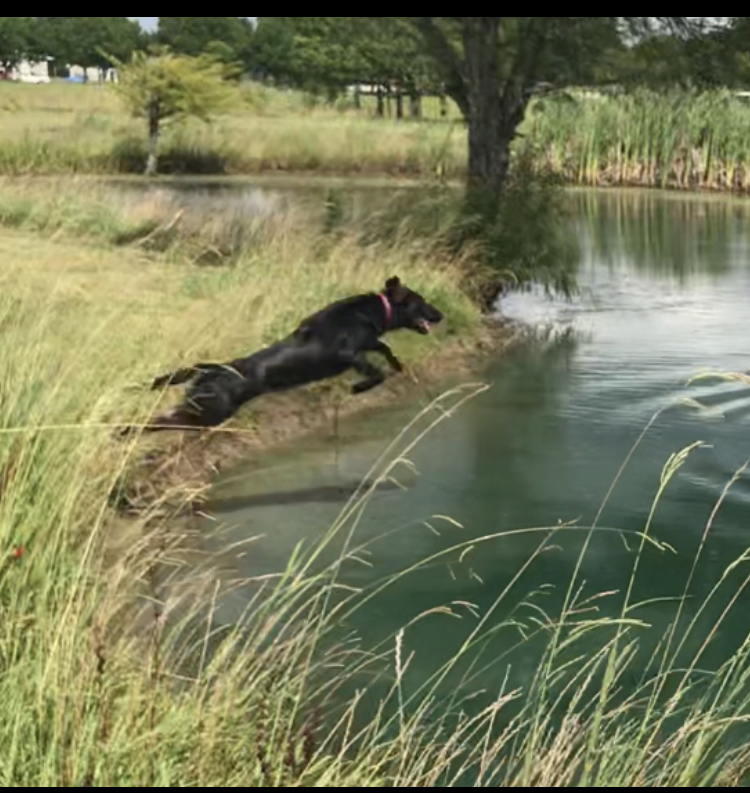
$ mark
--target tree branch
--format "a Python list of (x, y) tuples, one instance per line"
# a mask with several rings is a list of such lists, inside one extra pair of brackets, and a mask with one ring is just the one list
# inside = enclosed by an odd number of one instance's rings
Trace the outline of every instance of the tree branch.
[(536, 73), (544, 51), (545, 43), (545, 37), (543, 27), (539, 17), (530, 17), (520, 36), (521, 40), (520, 50), (517, 56), (515, 65), (511, 73), (509, 82), (513, 81), (517, 89), (523, 94), (528, 93), (537, 81)]
[(463, 115), (467, 117), (469, 113), (469, 101), (465, 66), (461, 58), (445, 34), (438, 26), (433, 17), (412, 17), (413, 23), (422, 36), (425, 43), (444, 74), (447, 92), (456, 103)]

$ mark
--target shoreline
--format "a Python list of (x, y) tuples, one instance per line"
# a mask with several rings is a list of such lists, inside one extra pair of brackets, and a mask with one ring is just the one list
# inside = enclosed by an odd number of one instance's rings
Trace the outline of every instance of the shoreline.
[[(113, 187), (144, 189), (151, 187), (182, 189), (237, 189), (243, 187), (277, 187), (291, 189), (309, 187), (344, 189), (355, 187), (365, 189), (422, 189), (437, 188), (459, 190), (464, 186), (464, 175), (435, 179), (428, 174), (392, 172), (386, 169), (364, 169), (342, 170), (321, 168), (309, 169), (284, 169), (266, 167), (245, 172), (207, 174), (195, 173), (163, 173), (147, 178), (143, 174), (99, 171), (67, 173), (0, 173), (0, 182), (45, 181), (55, 182), (66, 176), (74, 176), (78, 180), (107, 183)], [(688, 187), (639, 184), (584, 184), (562, 179), (560, 187), (567, 193), (586, 193), (652, 195), (662, 198), (688, 200), (732, 200), (745, 203), (750, 197), (750, 190), (692, 186)]]
[[(241, 417), (240, 425), (191, 437), (175, 433), (166, 443), (155, 440), (150, 450), (133, 449), (137, 460), (128, 478), (111, 495), (111, 503), (119, 518), (138, 518), (162, 505), (174, 517), (201, 512), (216, 476), (254, 453), (280, 448), (306, 436), (325, 434), (339, 419), (396, 406), (418, 400), (425, 387), (442, 387), (452, 380), (478, 372), (493, 356), (503, 356), (530, 337), (531, 328), (496, 316), (484, 319), (481, 329), (470, 338), (452, 340), (442, 345), (420, 364), (408, 366), (403, 374), (389, 376), (383, 385), (371, 393), (354, 397), (338, 382), (284, 394), (276, 394), (258, 405), (248, 417)], [(138, 436), (136, 444), (146, 445), (145, 436)]]

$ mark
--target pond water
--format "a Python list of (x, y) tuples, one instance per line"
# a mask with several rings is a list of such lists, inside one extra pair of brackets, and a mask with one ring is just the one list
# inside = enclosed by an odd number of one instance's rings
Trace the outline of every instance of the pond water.
[[(642, 660), (632, 666), (633, 687), (675, 615), (712, 511), (732, 475), (750, 458), (750, 386), (713, 379), (687, 384), (701, 372), (744, 372), (750, 369), (750, 205), (741, 202), (640, 192), (571, 192), (571, 232), (579, 241), (581, 295), (573, 301), (549, 300), (535, 293), (507, 297), (500, 308), (505, 315), (549, 327), (547, 336), (489, 364), (481, 379), (490, 386), (432, 429), (409, 455), (417, 471), (400, 467), (395, 475), (403, 488), (384, 487), (374, 493), (350, 540), (368, 563), (346, 560), (337, 577), (348, 587), (370, 592), (390, 576), (393, 581), (347, 618), (345, 629), (357, 631), (363, 647), (392, 647), (403, 627), (403, 657), (413, 654), (403, 685), (417, 687), (449, 660), (486, 615), (480, 662), (461, 664), (443, 685), (446, 697), (462, 680), (490, 696), (528, 684), (537, 670), (546, 638), (524, 640), (517, 626), (500, 627), (514, 619), (533, 634), (534, 607), (520, 605), (536, 592), (532, 602), (550, 616), (559, 615), (575, 574), (579, 601), (603, 592), (595, 617), (618, 616), (632, 578), (631, 602), (645, 604), (629, 614), (650, 626), (639, 629)], [(206, 522), (206, 546), (217, 551), (254, 536), (248, 551), (228, 560), (238, 577), (252, 578), (282, 571), (297, 545), (314, 546), (339, 515), (349, 494), (404, 426), (429, 402), (429, 394), (415, 391), (415, 404), (341, 422), (337, 438), (311, 439), (247, 462), (216, 483), (210, 510), (225, 530)], [(729, 615), (718, 619), (749, 573), (746, 564), (735, 568), (701, 616), (697, 610), (731, 564), (750, 548), (750, 477), (742, 475), (729, 492), (706, 537), (682, 612), (682, 626), (699, 615), (682, 660), (693, 657), (711, 630), (714, 638), (699, 658), (700, 669), (715, 670), (735, 652), (750, 632), (750, 591), (743, 590)], [(691, 452), (662, 495), (649, 530), (662, 547), (646, 545), (639, 557), (637, 533), (645, 528), (669, 456), (698, 441), (707, 444)], [(558, 531), (538, 553), (549, 532), (521, 532), (570, 522), (590, 527), (634, 444), (658, 410), (660, 414), (641, 441), (607, 501), (583, 556), (586, 531)], [(219, 619), (227, 624), (238, 618), (257, 589), (252, 584), (234, 590), (220, 605)], [(322, 552), (320, 563), (332, 563), (342, 551), (343, 538)], [(451, 606), (460, 619), (438, 614), (416, 619), (438, 607)], [(681, 403), (687, 398), (703, 403), (703, 409)]]

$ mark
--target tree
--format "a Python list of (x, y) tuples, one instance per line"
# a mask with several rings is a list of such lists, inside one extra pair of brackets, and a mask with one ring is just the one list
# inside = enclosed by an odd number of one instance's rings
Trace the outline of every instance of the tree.
[(253, 32), (252, 23), (245, 17), (159, 17), (156, 41), (169, 47), (175, 52), (195, 56), (205, 53), (211, 53), (228, 63), (235, 62), (249, 63)]
[(119, 82), (112, 87), (121, 97), (134, 117), (146, 118), (148, 134), (148, 154), (145, 175), (155, 175), (158, 167), (158, 143), (164, 123), (174, 123), (192, 117), (208, 122), (215, 115), (229, 108), (236, 95), (228, 81), (235, 76), (235, 70), (208, 54), (192, 57), (160, 49), (151, 54), (141, 51), (135, 52), (129, 64), (112, 57), (119, 70)]
[(643, 86), (656, 90), (674, 87), (703, 90), (720, 87), (742, 87), (747, 85), (748, 70), (745, 63), (750, 41), (741, 31), (741, 23), (717, 29), (707, 29), (700, 34), (685, 39), (665, 34), (652, 36), (621, 53), (618, 66), (618, 80), (624, 87)]
[(499, 197), (508, 175), (511, 144), (524, 117), (529, 102), (539, 83), (546, 82), (554, 86), (590, 78), (604, 53), (625, 37), (635, 41), (660, 30), (683, 36), (689, 35), (696, 26), (695, 18), (679, 17), (655, 18), (551, 17), (412, 17), (411, 21), (443, 74), (448, 92), (460, 109), (467, 123), (469, 140), (469, 187), (491, 197)]
[(291, 52), (294, 44), (294, 30), (287, 17), (260, 17), (257, 21), (257, 25), (251, 46), (251, 69), (255, 76), (261, 79), (271, 78), (282, 84), (291, 84), (293, 80), (293, 72)]
[(357, 34), (356, 26), (350, 17), (260, 17), (258, 22), (253, 45), (253, 63), (256, 71), (265, 76), (271, 77), (282, 84), (303, 88), (312, 92), (326, 91), (332, 97), (352, 83), (366, 81), (366, 64), (360, 48), (361, 38)]
[(138, 23), (125, 17), (38, 17), (35, 26), (40, 45), (56, 62), (71, 65), (75, 64), (86, 69), (91, 68), (108, 69), (114, 65), (112, 57), (122, 60), (128, 59), (143, 42), (143, 34)]
[(438, 83), (439, 79), (433, 60), (427, 53), (420, 37), (406, 17), (361, 17), (352, 19), (356, 35), (355, 40), (364, 65), (365, 82), (396, 87), (397, 117), (403, 118), (403, 97), (406, 93), (412, 100), (413, 115), (419, 115), (418, 100), (421, 94)]
[[(269, 76), (281, 83), (317, 92), (323, 90), (332, 97), (351, 85), (363, 83), (376, 86), (380, 89), (395, 87), (398, 104), (398, 115), (402, 115), (402, 97), (404, 93), (412, 97), (414, 107), (421, 92), (438, 82), (439, 75), (416, 30), (405, 17), (260, 17), (254, 38), (252, 59), (255, 72), (261, 76)], [(380, 101), (379, 112), (384, 109)]]
[(0, 65), (7, 69), (11, 69), (21, 60), (29, 55), (32, 17), (0, 17)]

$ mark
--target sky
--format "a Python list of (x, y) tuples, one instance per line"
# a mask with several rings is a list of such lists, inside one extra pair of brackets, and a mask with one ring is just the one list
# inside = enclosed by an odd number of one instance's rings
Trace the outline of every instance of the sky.
[(138, 21), (141, 25), (143, 27), (148, 30), (153, 30), (155, 28), (159, 17), (134, 17), (129, 19), (134, 19)]
[[(134, 17), (129, 19), (134, 19), (138, 21), (141, 25), (143, 27), (148, 30), (153, 30), (157, 27), (158, 17)], [(250, 17), (251, 20), (256, 18)]]

